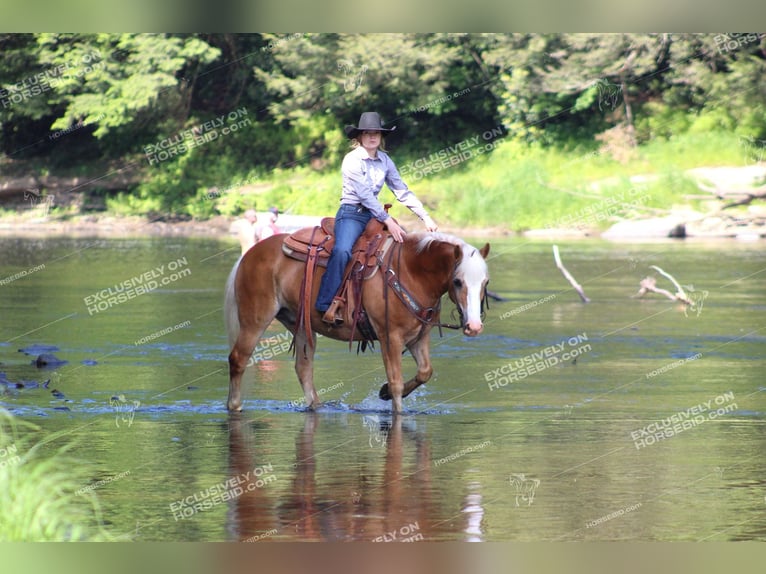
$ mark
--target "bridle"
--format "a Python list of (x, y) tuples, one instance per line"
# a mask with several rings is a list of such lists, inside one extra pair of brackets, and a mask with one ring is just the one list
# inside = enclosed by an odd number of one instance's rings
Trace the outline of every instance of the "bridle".
[[(388, 290), (391, 289), (412, 315), (423, 324), (416, 340), (421, 338), (426, 327), (438, 327), (442, 337), (442, 328), (458, 330), (465, 328), (465, 318), (460, 305), (456, 303), (456, 309), (460, 320), (460, 324), (440, 322), (433, 317), (440, 317), (441, 305), (441, 296), (434, 306), (426, 307), (419, 303), (400, 281), (392, 263), (394, 258), (394, 253), (396, 249), (396, 267), (401, 270), (401, 261), (402, 243), (397, 243), (388, 253), (388, 261), (384, 261), (382, 256), (378, 255), (378, 265), (384, 273), (384, 294), (386, 323), (388, 323)], [(487, 287), (485, 283), (481, 300), (481, 319), (485, 318), (485, 309), (489, 308), (487, 293)], [(449, 278), (454, 278), (458, 263), (456, 263)], [(448, 288), (448, 294), (452, 288)], [(454, 309), (452, 314), (454, 318)]]

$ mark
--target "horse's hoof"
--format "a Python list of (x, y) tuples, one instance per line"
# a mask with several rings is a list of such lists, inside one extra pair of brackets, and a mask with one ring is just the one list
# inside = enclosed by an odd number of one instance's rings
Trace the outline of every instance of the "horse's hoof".
[(382, 386), (379, 391), (379, 397), (381, 400), (385, 400), (387, 401), (392, 399), (392, 397), (389, 391), (389, 387), (387, 383), (383, 385)]
[(235, 412), (237, 413), (242, 411), (242, 406), (241, 404), (237, 405), (234, 405), (230, 403), (228, 404), (227, 405), (227, 410), (230, 412)]

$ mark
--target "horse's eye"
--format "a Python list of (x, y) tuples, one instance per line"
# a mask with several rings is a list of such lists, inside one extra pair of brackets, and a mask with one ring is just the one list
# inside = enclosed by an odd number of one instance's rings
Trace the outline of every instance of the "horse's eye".
[(457, 288), (461, 288), (463, 284), (461, 279), (457, 278), (456, 277), (453, 281), (454, 286)]

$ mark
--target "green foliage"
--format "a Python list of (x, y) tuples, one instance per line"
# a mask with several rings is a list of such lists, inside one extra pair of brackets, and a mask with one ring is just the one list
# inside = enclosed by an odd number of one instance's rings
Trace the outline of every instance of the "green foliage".
[[(574, 215), (600, 210), (610, 216), (587, 221), (591, 227), (605, 228), (619, 217), (651, 216), (655, 213), (649, 208), (669, 209), (676, 204), (689, 204), (683, 196), (700, 194), (698, 188), (683, 172), (687, 169), (703, 165), (743, 163), (742, 143), (735, 135), (723, 133), (689, 134), (667, 140), (658, 139), (640, 147), (635, 158), (627, 163), (618, 162), (600, 150), (570, 149), (526, 145), (516, 140), (505, 141), (494, 150), (491, 156), (472, 160), (462, 170), (454, 168), (417, 183), (418, 194), (432, 209), (436, 221), (448, 221), (454, 225), (472, 227), (498, 227), (521, 230), (556, 226), (561, 223), (572, 225)], [(606, 210), (607, 205), (621, 206)], [(637, 197), (641, 198), (641, 202), (631, 201)]]
[(40, 62), (50, 68), (65, 67), (70, 73), (62, 76), (49, 103), (66, 105), (65, 111), (51, 125), (52, 129), (65, 129), (79, 121), (98, 125), (93, 134), (97, 138), (105, 137), (112, 129), (137, 121), (173, 117), (179, 108), (183, 109), (189, 96), (190, 87), (179, 75), (197, 65), (211, 62), (219, 56), (219, 51), (197, 38), (150, 34), (121, 34), (77, 35), (41, 34), (37, 40), (41, 47)]
[(293, 35), (286, 38), (270, 37), (276, 43), (272, 53), (276, 66), (275, 70), (265, 71), (256, 68), (256, 77), (262, 80), (269, 91), (278, 96), (269, 107), (277, 121), (290, 120), (328, 113), (352, 122), (364, 108), (379, 109), (386, 119), (392, 119), (392, 115), (443, 95), (448, 86), (446, 78), (448, 68), (457, 58), (457, 48), (429, 42), (427, 36), (415, 34), (390, 34), (332, 35)]
[(651, 141), (659, 138), (669, 139), (676, 135), (687, 132), (695, 119), (693, 113), (684, 108), (673, 107), (664, 102), (652, 101), (646, 103), (643, 107), (643, 114), (636, 121), (636, 134), (639, 142)]
[(35, 425), (14, 419), (7, 411), (0, 409), (0, 450), (4, 453), (0, 470), (0, 541), (24, 541), (28, 542), (49, 541), (79, 541), (107, 539), (99, 524), (100, 512), (96, 496), (91, 492), (77, 492), (89, 483), (86, 474), (66, 455), (67, 447), (61, 447), (52, 454), (43, 454), (45, 443), (55, 440), (55, 436), (34, 444), (26, 436), (36, 431)]
[[(666, 140), (659, 138), (640, 146), (634, 159), (625, 163), (618, 162), (601, 149), (587, 146), (570, 148), (532, 145), (508, 138), (489, 154), (469, 160), (436, 175), (407, 182), (440, 224), (464, 227), (495, 227), (517, 231), (572, 223), (572, 215), (619, 202), (623, 207), (610, 209), (607, 217), (589, 220), (591, 227), (606, 227), (620, 217), (650, 216), (655, 214), (650, 208), (668, 209), (677, 204), (689, 204), (683, 196), (700, 194), (684, 171), (693, 167), (721, 163), (737, 165), (743, 162), (742, 142), (734, 135), (725, 133), (699, 134), (690, 133)], [(242, 193), (238, 186), (213, 200), (219, 213), (237, 214), (247, 207), (262, 209), (274, 204), (293, 214), (332, 214), (336, 211), (340, 188), (340, 176), (336, 170), (324, 173), (305, 168), (278, 170), (248, 182), (258, 192)], [(398, 217), (412, 217), (396, 203), (393, 213)], [(390, 201), (393, 197), (384, 189), (380, 199)], [(642, 199), (639, 203), (629, 201), (636, 195)]]
[[(122, 213), (168, 212), (201, 218), (240, 210), (248, 200), (238, 192), (210, 198), (211, 189), (227, 189), (249, 179), (259, 181), (258, 199), (306, 209), (316, 198), (303, 199), (299, 177), (334, 200), (318, 202), (329, 207), (337, 196), (337, 168), (347, 147), (342, 125), (356, 122), (361, 112), (376, 109), (395, 130), (386, 142), (399, 163), (421, 157), (502, 124), (507, 140), (525, 144), (514, 150), (506, 170), (495, 168), (497, 196), (503, 197), (502, 185), (537, 189), (539, 196), (528, 207), (549, 206), (547, 172), (549, 158), (568, 163), (561, 153), (588, 153), (607, 143), (623, 163), (646, 161), (647, 144), (721, 131), (752, 140), (766, 138), (766, 38), (757, 35), (665, 34), (126, 34), (0, 34), (0, 146), (12, 160), (31, 159), (36, 169), (84, 171), (83, 164), (142, 166), (143, 180), (136, 188), (108, 200), (109, 209)], [(243, 129), (155, 164), (147, 162), (146, 149), (217, 118), (243, 110), (250, 122)], [(600, 163), (586, 162), (595, 171), (621, 170), (622, 162)], [(457, 200), (448, 210), (465, 219), (474, 212)], [(541, 155), (544, 147), (551, 148), (551, 157)], [(517, 218), (518, 210), (503, 215)]]

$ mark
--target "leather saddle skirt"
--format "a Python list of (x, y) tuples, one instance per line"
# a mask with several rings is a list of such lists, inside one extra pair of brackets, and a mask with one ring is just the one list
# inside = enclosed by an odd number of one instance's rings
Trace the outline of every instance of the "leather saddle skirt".
[[(325, 268), (335, 243), (334, 231), (335, 217), (325, 217), (321, 221), (319, 226), (303, 228), (296, 231), (283, 239), (282, 249), (284, 254), (294, 259), (305, 262), (309, 257), (310, 251), (314, 248), (316, 255), (316, 264)], [(386, 236), (384, 224), (372, 218), (366, 228), (355, 244), (352, 250), (352, 263), (358, 257), (363, 265), (374, 273), (376, 267), (376, 252), (367, 250), (373, 240), (376, 246), (384, 246), (386, 252), (391, 243), (390, 239), (379, 244), (380, 237)]]
[(325, 268), (335, 243), (334, 231), (335, 217), (325, 217), (321, 221), (319, 226), (302, 228), (289, 235), (283, 240), (282, 249), (285, 255), (294, 259), (301, 261), (307, 261), (311, 246), (316, 246), (317, 264)]

